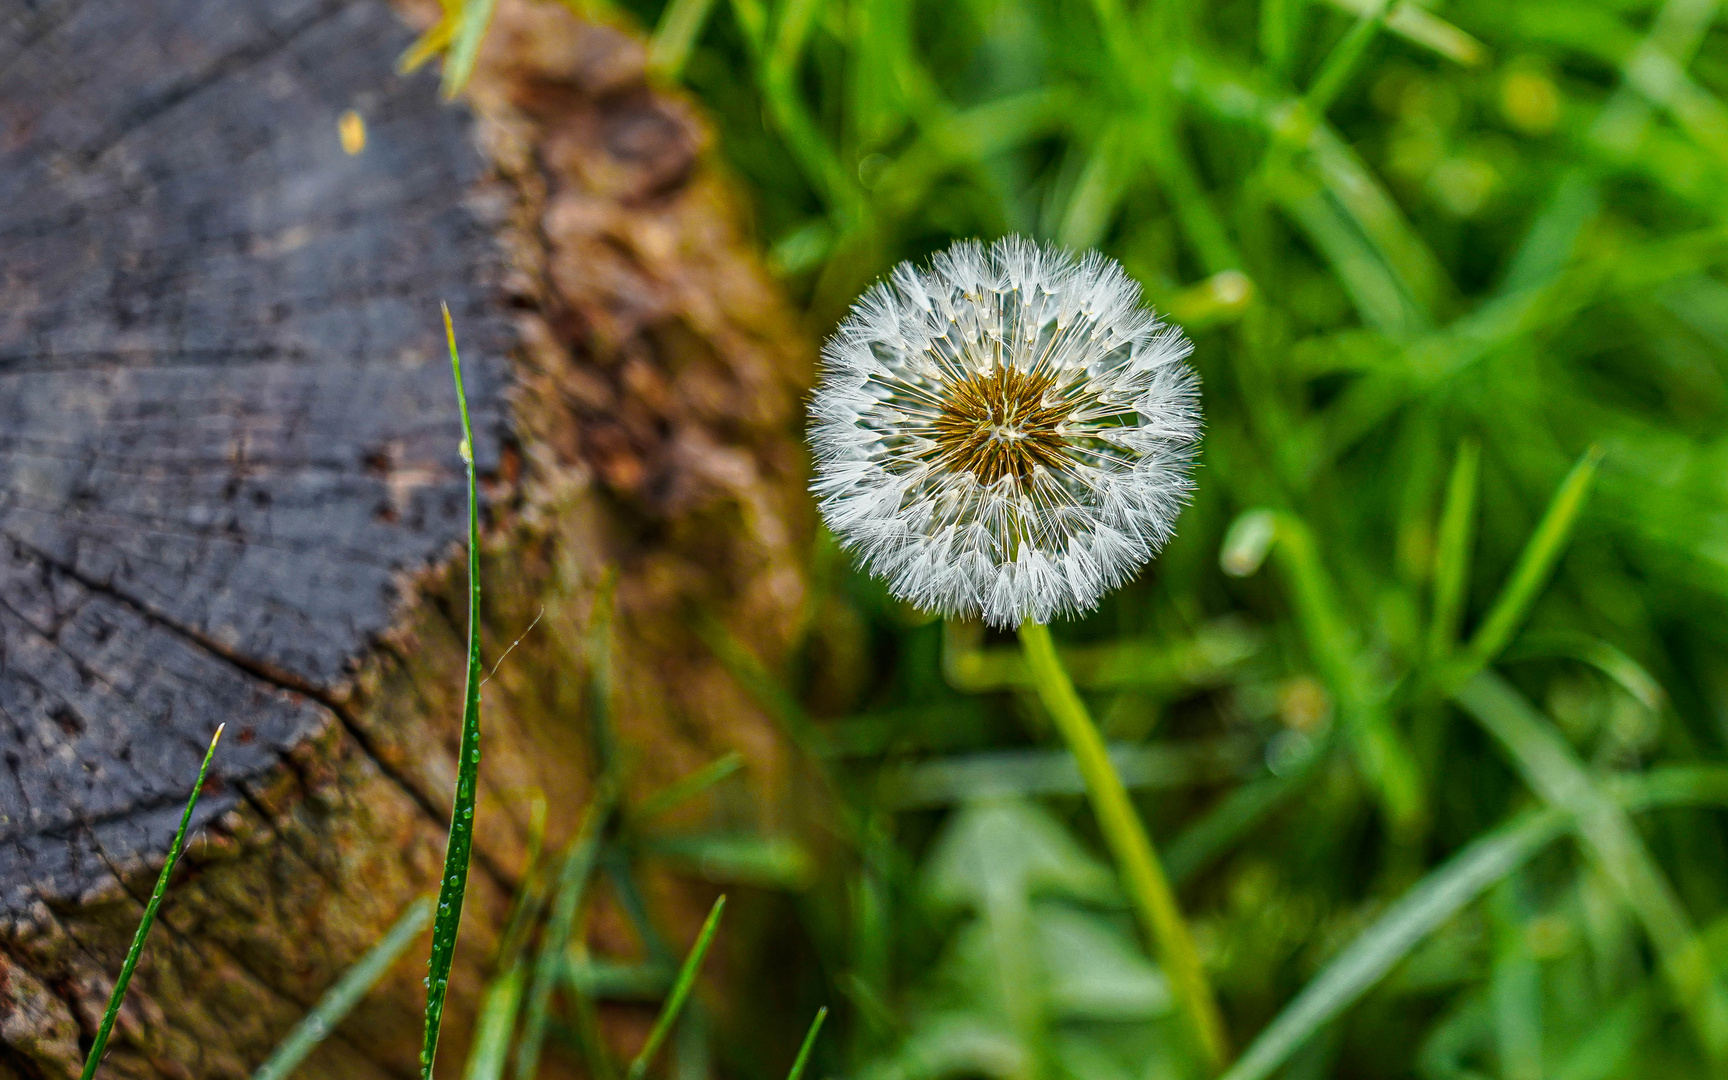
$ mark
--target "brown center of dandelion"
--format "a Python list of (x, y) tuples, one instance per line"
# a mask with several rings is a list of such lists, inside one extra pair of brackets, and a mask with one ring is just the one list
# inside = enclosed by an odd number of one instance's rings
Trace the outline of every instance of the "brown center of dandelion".
[(950, 469), (971, 471), (986, 486), (1007, 476), (1028, 479), (1036, 465), (1060, 469), (1068, 442), (1059, 429), (1071, 410), (1061, 403), (1046, 403), (1046, 396), (1055, 381), (1048, 373), (1030, 373), (1002, 365), (953, 385), (943, 398), (941, 412), (935, 424), (939, 463)]

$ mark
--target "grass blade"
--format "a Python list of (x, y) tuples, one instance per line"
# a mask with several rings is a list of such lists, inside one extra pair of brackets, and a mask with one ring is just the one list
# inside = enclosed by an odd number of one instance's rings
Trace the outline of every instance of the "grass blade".
[(520, 1080), (530, 1080), (537, 1073), (539, 1056), (545, 1033), (551, 993), (563, 964), (582, 899), (597, 862), (601, 838), (614, 801), (614, 791), (609, 781), (603, 779), (570, 845), (560, 874), (557, 889), (527, 996), (523, 1035), (517, 1049), (516, 1074)]
[(1323, 738), (1311, 741), (1276, 774), (1264, 775), (1239, 786), (1210, 810), (1172, 840), (1165, 851), (1166, 869), (1178, 887), (1257, 826), (1267, 815), (1300, 790), (1319, 772), (1318, 766), (1325, 758), (1330, 740)]
[(312, 1050), (324, 1040), (395, 962), (431, 921), (433, 902), (429, 897), (423, 897), (410, 904), (389, 931), (340, 977), (252, 1075), (252, 1080), (285, 1080)]
[(1426, 877), (1389, 908), (1384, 915), (1333, 959), (1249, 1046), (1223, 1080), (1261, 1080), (1272, 1075), (1296, 1050), (1378, 981), (1422, 939), (1564, 831), (1568, 816), (1562, 811), (1551, 809), (1524, 815), (1476, 840)]
[(628, 1068), (626, 1080), (640, 1080), (669, 1033), (692, 989), (701, 964), (714, 938), (725, 903), (725, 895), (716, 900), (701, 929), (674, 982), (672, 989), (643, 1046)]
[(506, 973), (489, 984), (475, 1027), (475, 1036), (465, 1072), (465, 1080), (498, 1080), (502, 1077), (511, 1042), (511, 1037), (522, 1000), (528, 964), (519, 957)]
[(672, 0), (662, 13), (648, 45), (648, 67), (670, 81), (678, 79), (693, 47), (707, 19), (713, 0)]
[(1324, 59), (1305, 96), (1305, 102), (1315, 115), (1323, 115), (1337, 98), (1354, 74), (1365, 51), (1385, 22), (1390, 0), (1376, 0), (1362, 11), (1357, 21)]
[[(1570, 817), (1563, 809), (1551, 808), (1526, 813), (1480, 837), (1433, 871), (1388, 908), (1376, 922), (1346, 946), (1262, 1032), (1222, 1080), (1263, 1080), (1274, 1073), (1305, 1041), (1356, 1001), (1420, 940), (1566, 830)], [(1677, 806), (1728, 806), (1728, 768), (1677, 766), (1619, 778), (1608, 788), (1617, 809), (1648, 810)]]
[[(1394, 825), (1403, 834), (1413, 834), (1426, 815), (1426, 794), (1412, 752), (1370, 686), (1353, 630), (1338, 601), (1338, 591), (1306, 523), (1292, 513), (1276, 513), (1270, 551), (1288, 581), (1289, 592), (1305, 642), (1319, 672), (1336, 699), (1354, 753), (1366, 778), (1376, 791)], [(1233, 559), (1243, 553), (1231, 551)]]
[(1505, 747), (1526, 783), (1551, 805), (1575, 816), (1579, 835), (1625, 903), (1639, 917), (1659, 955), (1664, 972), (1706, 1050), (1719, 1059), (1728, 1057), (1728, 1001), (1684, 907), (1620, 805), (1597, 786), (1559, 732), (1512, 688), (1491, 671), (1477, 674), (1455, 697), (1459, 704)]
[(744, 756), (732, 750), (690, 774), (671, 783), (643, 799), (629, 815), (635, 822), (645, 822), (699, 795), (744, 767)]
[(181, 855), (194, 810), (199, 799), (208, 770), (225, 725), (218, 725), (204, 757), (167, 857), (144, 911), (110, 997), (81, 1074), (83, 1080), (92, 1080), (100, 1063), (128, 985), (139, 961), (144, 943), (153, 924), (173, 872)]
[(1480, 445), (1474, 439), (1467, 439), (1460, 444), (1448, 484), (1437, 537), (1434, 563), (1433, 604), (1429, 628), (1427, 653), (1431, 661), (1438, 660), (1451, 651), (1454, 646), (1465, 603), (1474, 534), (1476, 503), (1480, 466)]
[(801, 1080), (817, 1038), (828, 1013), (828, 1008), (824, 1005), (818, 1011), (811, 1025), (787, 1076), (787, 1080)]
[(1591, 486), (1603, 455), (1599, 447), (1591, 447), (1579, 460), (1557, 490), (1538, 526), (1523, 550), (1508, 582), (1471, 639), (1466, 651), (1467, 668), (1457, 676), (1465, 679), (1500, 653), (1523, 620), (1536, 596), (1546, 583), (1565, 546)]
[(468, 507), (468, 620), (467, 667), (461, 737), (458, 754), (458, 774), (429, 962), (421, 1068), (423, 1080), (431, 1079), (448, 982), (464, 900), (472, 845), (473, 822), (480, 758), (480, 723), (479, 692), (483, 676), (480, 653), (480, 599), (479, 519), (472, 431), (453, 326), (447, 306), (441, 305), (459, 408), (463, 437), (460, 448), (466, 475)]
[(453, 40), (444, 60), (441, 91), (446, 99), (453, 99), (459, 94), (471, 76), (477, 59), (478, 52), (495, 10), (497, 0), (465, 0), (462, 6), (460, 20), (453, 33)]

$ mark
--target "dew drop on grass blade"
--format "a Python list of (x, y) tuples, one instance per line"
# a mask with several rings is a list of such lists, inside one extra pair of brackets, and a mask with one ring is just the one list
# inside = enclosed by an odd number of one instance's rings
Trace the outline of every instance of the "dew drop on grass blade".
[(92, 1080), (102, 1058), (126, 990), (139, 961), (143, 947), (183, 849), (189, 826), (219, 740), (225, 725), (218, 725), (205, 754), (166, 860), (142, 916), (114, 987), (82, 1071), (82, 1080)]
[(483, 676), (480, 659), (479, 621), (481, 590), (479, 571), (479, 523), (472, 432), (453, 327), (447, 306), (441, 305), (458, 401), (463, 438), (459, 448), (466, 474), (468, 509), (468, 576), (469, 608), (466, 681), (457, 778), (445, 863), (441, 880), (429, 964), (421, 1069), (424, 1080), (431, 1078), (465, 890), (470, 859), (480, 751), (479, 691)]

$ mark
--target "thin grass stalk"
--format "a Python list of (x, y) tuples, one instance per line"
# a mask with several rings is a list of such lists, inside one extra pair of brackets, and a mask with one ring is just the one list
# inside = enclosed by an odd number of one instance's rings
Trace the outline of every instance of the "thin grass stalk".
[(1101, 830), (1112, 851), (1132, 903), (1162, 959), (1175, 994), (1183, 1008), (1204, 1061), (1213, 1072), (1227, 1064), (1228, 1048), (1224, 1025), (1191, 934), (1146, 831), (1110, 758), (1103, 740), (1057, 657), (1047, 625), (1024, 623), (1018, 631), (1037, 690), (1079, 766)]
[(817, 1012), (787, 1076), (787, 1080), (801, 1080), (819, 1033), (828, 1013), (828, 1008), (824, 1005)]
[(725, 903), (725, 895), (716, 900), (701, 929), (696, 940), (679, 971), (669, 994), (644, 1044), (628, 1068), (625, 1080), (641, 1080), (665, 1040), (689, 996), (703, 960), (716, 933)]
[(479, 694), (483, 676), (480, 653), (480, 611), (479, 518), (472, 431), (453, 326), (447, 306), (441, 305), (459, 408), (463, 438), (459, 449), (466, 475), (468, 505), (468, 617), (467, 668), (462, 729), (458, 755), (458, 773), (429, 961), (421, 1067), (422, 1080), (431, 1080), (448, 983), (461, 916), (472, 847), (473, 821), (481, 752)]
[(525, 1003), (523, 1035), (517, 1047), (515, 1075), (520, 1080), (530, 1080), (536, 1074), (548, 1018), (551, 995), (575, 926), (583, 897), (597, 861), (602, 834), (614, 804), (614, 789), (609, 779), (603, 778), (570, 846), (559, 876), (557, 887)]
[(1501, 652), (1511, 640), (1558, 563), (1590, 491), (1604, 451), (1593, 445), (1582, 455), (1557, 490), (1539, 524), (1524, 547), (1508, 581), (1465, 648), (1463, 665), (1453, 674), (1454, 686), (1460, 686)]
[(252, 1075), (252, 1080), (286, 1080), (306, 1057), (322, 1042), (372, 988), (431, 921), (433, 902), (429, 897), (421, 897), (410, 904), (391, 929), (339, 978)]
[(165, 862), (142, 916), (114, 987), (82, 1071), (82, 1080), (92, 1080), (99, 1066), (127, 988), (141, 956), (143, 947), (184, 847), (185, 839), (224, 725), (218, 725), (204, 757)]

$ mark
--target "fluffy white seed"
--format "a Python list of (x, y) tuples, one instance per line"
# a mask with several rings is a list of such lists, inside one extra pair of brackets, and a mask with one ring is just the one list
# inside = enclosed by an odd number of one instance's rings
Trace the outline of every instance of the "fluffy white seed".
[(937, 255), (927, 273), (906, 262), (862, 296), (824, 348), (822, 379), (811, 405), (816, 494), (827, 525), (898, 596), (924, 609), (1006, 627), (1091, 610), (1105, 593), (1125, 582), (1164, 545), (1191, 490), (1191, 467), (1201, 428), (1197, 377), (1184, 361), (1192, 345), (1141, 305), (1140, 289), (1115, 262), (1093, 252), (1080, 257), (1010, 237), (988, 247), (965, 241)]

